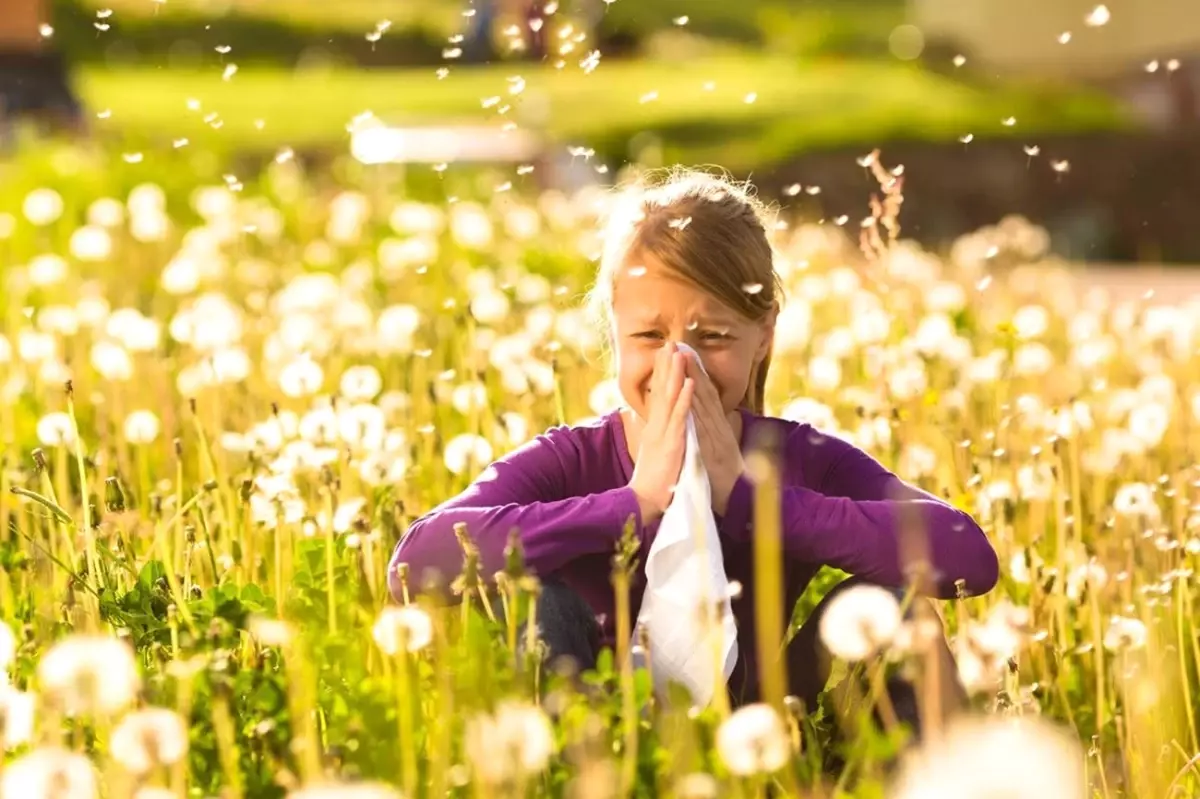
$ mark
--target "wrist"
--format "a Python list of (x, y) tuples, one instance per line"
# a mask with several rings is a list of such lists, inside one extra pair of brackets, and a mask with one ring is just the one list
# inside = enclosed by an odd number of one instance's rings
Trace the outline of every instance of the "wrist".
[(659, 504), (649, 497), (641, 492), (634, 486), (630, 485), (636, 499), (641, 519), (643, 525), (648, 525), (662, 516), (665, 511)]

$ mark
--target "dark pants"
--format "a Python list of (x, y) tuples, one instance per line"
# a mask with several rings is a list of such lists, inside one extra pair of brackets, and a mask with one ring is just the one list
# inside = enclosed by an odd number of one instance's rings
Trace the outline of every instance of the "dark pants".
[[(580, 672), (594, 668), (601, 648), (601, 630), (592, 610), (582, 597), (564, 584), (551, 579), (543, 582), (537, 613), (539, 631), (550, 662), (566, 656)], [(789, 643), (786, 654), (789, 692), (804, 702), (804, 707), (810, 711), (816, 708), (819, 696), (829, 678), (832, 658), (819, 637), (819, 623), (834, 596), (866, 581), (852, 577), (836, 585), (817, 605)], [(967, 696), (958, 680), (955, 661), (943, 636), (934, 641), (941, 674), (947, 683), (941, 702), (944, 715), (966, 705)], [(898, 719), (908, 725), (919, 738), (920, 728), (915, 689), (911, 682), (898, 676), (887, 679), (886, 689)], [(743, 685), (730, 685), (732, 701), (735, 707), (759, 700), (756, 686), (747, 684), (743, 675)], [(915, 605), (912, 601), (906, 615), (911, 619)], [(903, 598), (904, 591), (894, 590), (899, 600)], [(735, 670), (734, 678), (744, 673), (744, 669)]]

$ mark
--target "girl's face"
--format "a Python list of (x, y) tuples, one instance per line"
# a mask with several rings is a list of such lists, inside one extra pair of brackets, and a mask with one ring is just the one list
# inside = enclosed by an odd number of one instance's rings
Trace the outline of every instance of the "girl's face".
[(765, 357), (773, 334), (774, 314), (761, 321), (749, 320), (710, 294), (695, 287), (673, 274), (651, 254), (634, 261), (636, 266), (618, 271), (613, 291), (613, 342), (620, 390), (625, 401), (642, 420), (647, 419), (648, 397), (656, 352), (667, 341), (683, 342), (695, 349), (719, 394), (726, 413), (731, 413), (739, 406), (746, 395), (754, 365)]

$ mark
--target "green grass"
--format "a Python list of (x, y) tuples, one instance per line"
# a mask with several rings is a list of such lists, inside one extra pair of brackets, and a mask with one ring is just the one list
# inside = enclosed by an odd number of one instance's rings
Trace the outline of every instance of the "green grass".
[[(92, 108), (113, 112), (97, 125), (135, 146), (165, 145), (176, 138), (239, 151), (267, 151), (284, 145), (299, 148), (339, 148), (347, 143), (345, 125), (366, 109), (392, 124), (418, 125), (450, 122), (501, 123), (495, 109), (484, 110), (482, 98), (500, 95), (515, 105), (508, 115), (523, 126), (537, 127), (527, 113), (531, 99), (546, 105), (547, 133), (558, 141), (616, 148), (639, 131), (660, 132), (668, 157), (713, 160), (731, 167), (746, 167), (782, 158), (810, 147), (849, 143), (868, 144), (895, 137), (951, 140), (967, 133), (1031, 135), (1053, 131), (1105, 128), (1120, 124), (1120, 117), (1109, 100), (1074, 90), (1023, 85), (974, 86), (910, 66), (866, 61), (799, 63), (783, 57), (733, 54), (673, 64), (643, 61), (603, 63), (591, 74), (584, 74), (574, 58), (563, 71), (519, 65), (479, 68), (455, 67), (443, 81), (430, 69), (359, 71), (339, 69), (303, 72), (248, 67), (224, 82), (219, 65), (205, 70), (88, 69), (79, 76), (81, 89)], [(527, 81), (524, 94), (510, 99), (508, 77), (520, 75)], [(223, 124), (214, 131), (203, 117), (217, 111)], [(201, 101), (199, 112), (186, 109), (189, 98)], [(1000, 123), (1011, 115), (1019, 120), (1012, 129)], [(645, 94), (657, 91), (657, 100), (641, 102)], [(744, 100), (751, 91), (758, 97), (752, 104)]]

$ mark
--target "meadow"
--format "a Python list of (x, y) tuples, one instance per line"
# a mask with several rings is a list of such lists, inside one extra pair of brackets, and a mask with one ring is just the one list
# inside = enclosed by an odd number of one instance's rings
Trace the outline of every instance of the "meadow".
[[(0, 618), (4, 797), (116, 797), (677, 796), (915, 796), (1163, 797), (1193, 795), (1199, 789), (1197, 591), (1200, 394), (1195, 387), (1200, 304), (1176, 298), (1109, 299), (1102, 291), (1076, 292), (1039, 228), (1014, 217), (962, 238), (945, 252), (924, 252), (863, 203), (861, 218), (820, 221), (787, 213), (792, 197), (817, 196), (818, 186), (789, 188), (773, 233), (786, 292), (766, 410), (850, 439), (907, 479), (977, 515), (1001, 558), (1001, 583), (988, 595), (939, 603), (973, 706), (970, 716), (935, 733), (919, 751), (899, 754), (906, 734), (827, 707), (800, 714), (787, 698), (736, 712), (658, 701), (622, 646), (579, 685), (517, 653), (517, 629), (539, 587), (515, 546), (501, 576), (479, 574), (466, 530), (467, 567), (448, 596), (405, 582), (403, 602), (389, 598), (385, 563), (409, 521), (466, 485), (484, 465), (553, 425), (590, 420), (620, 402), (599, 346), (604, 335), (583, 312), (606, 191), (537, 192), (508, 172), (449, 167), (409, 191), (393, 172), (347, 165), (315, 175), (284, 153), (259, 174), (234, 175), (166, 155), (150, 169), (102, 149), (42, 149), (0, 187)], [(920, 630), (852, 600), (843, 609), (843, 673), (865, 646), (926, 681)], [(841, 575), (826, 573), (796, 608), (793, 625)], [(614, 557), (613, 585), (620, 594), (638, 553)], [(833, 726), (846, 724), (853, 746), (834, 752), (824, 745)], [(768, 511), (755, 535), (773, 535)], [(864, 251), (862, 230), (882, 234)]]

